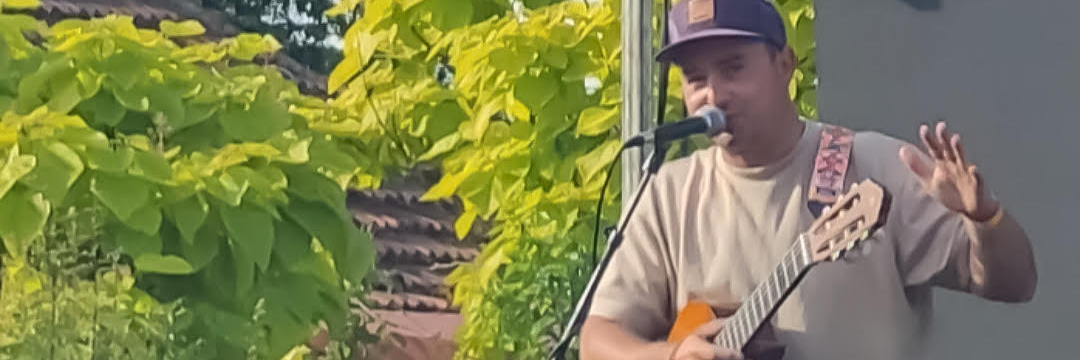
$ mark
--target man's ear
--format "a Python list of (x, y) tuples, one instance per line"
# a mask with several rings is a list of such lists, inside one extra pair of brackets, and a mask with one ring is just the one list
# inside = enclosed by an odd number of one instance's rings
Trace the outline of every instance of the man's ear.
[(789, 46), (785, 46), (777, 55), (777, 59), (782, 72), (786, 76), (788, 81), (790, 82), (796, 68), (798, 61), (793, 49)]

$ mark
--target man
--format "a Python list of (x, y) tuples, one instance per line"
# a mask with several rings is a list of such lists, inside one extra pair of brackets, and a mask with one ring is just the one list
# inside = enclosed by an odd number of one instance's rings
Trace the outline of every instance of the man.
[[(762, 0), (682, 0), (670, 12), (670, 42), (657, 57), (661, 61), (671, 61), (682, 69), (685, 102), (690, 112), (710, 103), (726, 112), (729, 129), (713, 139), (716, 145), (665, 165), (649, 186), (600, 285), (582, 332), (582, 359), (737, 359), (778, 354), (744, 354), (737, 349), (719, 349), (708, 341), (723, 325), (719, 319), (678, 343), (664, 341), (679, 310), (690, 300), (706, 301), (721, 315), (729, 313), (768, 275), (799, 234), (815, 220), (807, 205), (807, 190), (823, 124), (801, 120), (787, 90), (797, 59), (786, 43), (783, 23), (773, 6)], [(871, 241), (870, 253), (854, 261), (827, 263), (813, 268), (772, 318), (766, 329), (781, 343), (784, 360), (909, 359), (923, 358), (930, 313), (932, 286), (966, 292), (991, 301), (1027, 302), (1033, 297), (1037, 278), (1031, 246), (1024, 232), (992, 194), (975, 167), (967, 161), (958, 135), (950, 135), (943, 123), (917, 128), (926, 152), (891, 137), (871, 132), (856, 133), (845, 183), (874, 179), (893, 196), (886, 224)]]

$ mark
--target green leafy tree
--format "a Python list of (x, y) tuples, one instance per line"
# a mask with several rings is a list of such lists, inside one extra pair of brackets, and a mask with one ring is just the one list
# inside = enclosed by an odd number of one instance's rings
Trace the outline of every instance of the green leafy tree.
[(202, 34), (203, 29), (196, 21), (161, 22), (160, 31), (136, 28), (130, 17), (110, 16), (102, 19), (61, 21), (50, 27), (17, 12), (36, 5), (35, 0), (4, 0), (0, 5), (0, 235), (5, 256), (24, 264), (33, 248), (51, 241), (45, 226), (65, 209), (102, 208), (100, 234), (81, 239), (77, 247), (119, 254), (118, 263), (132, 269), (136, 288), (162, 303), (181, 301), (190, 318), (176, 329), (187, 338), (204, 344), (206, 359), (276, 359), (308, 339), (318, 321), (325, 321), (336, 340), (347, 336), (348, 299), (357, 296), (375, 260), (371, 235), (356, 229), (345, 206), (345, 189), (378, 186), (385, 170), (399, 166), (385, 142), (363, 140), (380, 137), (380, 127), (348, 109), (300, 93), (274, 69), (249, 63), (255, 55), (281, 48), (271, 36), (245, 34), (218, 42), (179, 47), (170, 38)]
[[(455, 286), (454, 299), (466, 321), (457, 333), (458, 359), (540, 358), (559, 335), (593, 267), (593, 224), (599, 216), (603, 225), (612, 224), (619, 214), (618, 168), (607, 188), (607, 201), (596, 210), (606, 170), (619, 151), (620, 67), (620, 2), (457, 0), (364, 0), (364, 15), (346, 31), (343, 60), (330, 75), (329, 89), (337, 94), (334, 105), (374, 119), (384, 128), (391, 156), (402, 156), (406, 161), (438, 161), (444, 176), (424, 196), (425, 200), (455, 196), (461, 199), (465, 209), (454, 225), (459, 237), (469, 232), (476, 221), (491, 222), (490, 240), (473, 263), (462, 265), (447, 280)], [(782, 0), (776, 3), (786, 21), (790, 42), (797, 52), (800, 64), (790, 87), (802, 115), (816, 118), (813, 24), (814, 11), (810, 0)], [(669, 121), (677, 117), (682, 108), (677, 71), (671, 71), (665, 115)], [(360, 0), (344, 0), (328, 11), (330, 15), (352, 11)]]

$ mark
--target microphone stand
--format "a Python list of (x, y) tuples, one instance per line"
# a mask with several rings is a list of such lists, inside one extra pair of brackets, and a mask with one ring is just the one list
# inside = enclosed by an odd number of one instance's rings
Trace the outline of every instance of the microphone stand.
[(659, 170), (666, 152), (667, 144), (656, 143), (655, 149), (648, 155), (643, 165), (644, 176), (639, 184), (634, 197), (616, 231), (612, 232), (608, 238), (608, 246), (588, 283), (582, 296), (579, 300), (575, 309), (557, 344), (549, 354), (548, 360), (563, 360), (572, 339), (579, 330), (591, 305), (597, 284), (608, 266), (613, 254), (623, 241), (623, 233), (646, 188), (655, 173)]

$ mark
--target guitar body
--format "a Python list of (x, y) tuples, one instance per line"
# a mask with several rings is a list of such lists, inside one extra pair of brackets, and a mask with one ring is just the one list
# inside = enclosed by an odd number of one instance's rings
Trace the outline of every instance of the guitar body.
[(671, 343), (677, 343), (683, 340), (701, 326), (718, 318), (717, 317), (710, 306), (704, 302), (695, 300), (688, 302), (686, 306), (680, 311), (674, 323), (669, 332), (667, 341)]

